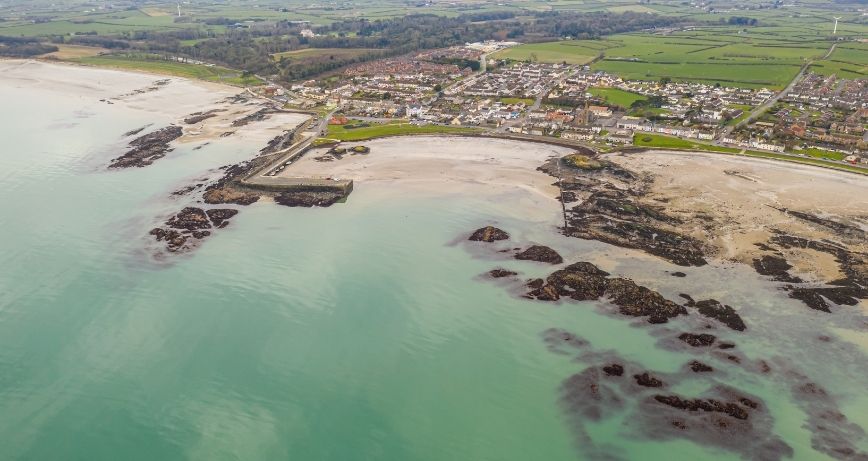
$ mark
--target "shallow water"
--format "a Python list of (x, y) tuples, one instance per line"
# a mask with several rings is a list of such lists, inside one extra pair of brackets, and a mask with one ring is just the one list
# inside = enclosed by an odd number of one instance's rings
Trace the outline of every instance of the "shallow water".
[[(179, 459), (442, 460), (596, 459), (604, 452), (618, 459), (739, 459), (739, 453), (679, 439), (653, 441), (629, 420), (636, 403), (600, 422), (578, 421), (563, 408), (560, 386), (571, 375), (593, 364), (574, 355), (551, 353), (541, 335), (551, 327), (566, 329), (587, 340), (595, 351), (613, 354), (658, 373), (675, 375), (697, 352), (665, 349), (665, 336), (701, 325), (695, 315), (658, 328), (618, 316), (607, 303), (537, 303), (514, 296), (517, 287), (486, 280), (479, 275), (497, 266), (518, 270), (522, 277), (541, 276), (549, 270), (534, 263), (513, 261), (485, 245), (468, 245), (460, 238), (479, 226), (494, 223), (512, 233), (513, 244), (546, 243), (560, 251), (568, 262), (586, 259), (615, 274), (629, 276), (674, 300), (684, 291), (699, 299), (714, 297), (739, 309), (750, 329), (746, 334), (717, 329), (715, 334), (737, 343), (739, 353), (751, 359), (780, 360), (777, 369), (795, 369), (826, 388), (849, 420), (867, 428), (865, 319), (851, 307), (830, 316), (808, 310), (744, 267), (719, 264), (686, 270), (686, 280), (665, 273), (682, 269), (639, 253), (556, 235), (558, 208), (521, 189), (438, 191), (387, 184), (359, 184), (347, 203), (327, 209), (290, 209), (263, 202), (249, 207), (195, 252), (164, 263), (151, 258), (145, 233), (158, 219), (186, 204), (168, 197), (169, 192), (219, 166), (248, 158), (265, 143), (240, 136), (222, 139), (197, 151), (186, 144), (148, 168), (106, 173), (104, 166), (119, 151), (120, 134), (148, 123), (169, 124), (170, 117), (31, 88), (0, 87), (0, 98), (8, 108), (0, 125), (0, 187), (0, 209), (0, 459)], [(794, 459), (827, 459), (812, 448), (804, 408), (792, 400), (785, 377), (766, 377), (703, 354), (720, 372), (679, 382), (671, 391), (693, 396), (721, 382), (758, 396), (774, 418), (773, 430), (794, 450)], [(858, 432), (849, 439), (863, 451), (868, 445)], [(831, 336), (829, 344), (815, 340), (822, 333)]]

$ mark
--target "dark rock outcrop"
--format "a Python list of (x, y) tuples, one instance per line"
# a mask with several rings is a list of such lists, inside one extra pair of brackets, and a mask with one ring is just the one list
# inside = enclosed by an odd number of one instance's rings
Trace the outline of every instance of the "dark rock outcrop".
[(757, 272), (761, 275), (771, 276), (774, 280), (779, 281), (795, 283), (801, 283), (802, 280), (789, 274), (789, 271), (792, 267), (783, 256), (776, 254), (774, 255), (764, 255), (760, 258), (754, 259), (753, 266)]
[(633, 375), (635, 380), (637, 384), (644, 387), (652, 387), (656, 388), (661, 387), (665, 384), (661, 380), (656, 378), (647, 372), (643, 372), (645, 373)]
[(517, 272), (515, 272), (503, 269), (494, 269), (488, 272), (488, 274), (493, 278), (502, 278), (509, 277), (517, 275)]
[(624, 372), (624, 367), (619, 364), (611, 364), (603, 367), (602, 369), (605, 374), (609, 376), (622, 376)]
[(683, 333), (677, 338), (680, 340), (688, 344), (693, 347), (706, 347), (711, 346), (715, 342), (716, 338), (714, 335), (704, 333), (700, 334), (687, 333)]
[(714, 299), (708, 299), (695, 302), (695, 307), (699, 313), (707, 317), (712, 318), (721, 322), (730, 328), (737, 331), (743, 331), (747, 328), (742, 319), (731, 306), (725, 305)]
[(186, 207), (166, 222), (169, 227), (176, 229), (181, 229), (190, 231), (204, 229), (208, 229), (212, 227), (211, 223), (206, 213), (203, 209), (194, 207)]
[(491, 226), (487, 226), (474, 231), (471, 235), (468, 240), (473, 241), (478, 241), (490, 243), (496, 241), (509, 239), (509, 234), (501, 229)]
[(677, 396), (673, 395), (666, 396), (662, 395), (655, 395), (654, 399), (663, 404), (678, 409), (694, 412), (698, 411), (723, 413), (734, 418), (741, 420), (748, 420), (749, 414), (747, 410), (735, 403), (723, 402), (713, 399), (683, 399)]
[(689, 368), (694, 372), (698, 373), (703, 372), (712, 372), (714, 368), (710, 366), (698, 361), (694, 360), (688, 364)]
[(221, 228), (225, 227), (228, 223), (228, 220), (238, 214), (238, 210), (232, 209), (210, 209), (205, 212), (216, 228)]
[(183, 120), (185, 124), (191, 125), (194, 124), (199, 123), (205, 120), (216, 116), (218, 112), (223, 112), (223, 109), (214, 109), (207, 111), (203, 112), (199, 112), (193, 113), (189, 115)]
[(523, 260), (527, 260), (553, 264), (560, 264), (563, 262), (563, 258), (554, 250), (546, 246), (540, 245), (534, 245), (516, 254), (514, 259)]

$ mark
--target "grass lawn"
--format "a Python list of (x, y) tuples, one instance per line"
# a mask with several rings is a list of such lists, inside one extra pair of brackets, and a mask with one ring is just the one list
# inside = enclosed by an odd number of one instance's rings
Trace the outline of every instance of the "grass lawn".
[(843, 153), (816, 148), (807, 148), (800, 150), (794, 150), (790, 153), (798, 155), (803, 154), (815, 158), (835, 160), (842, 160), (847, 156)]
[(342, 141), (359, 141), (388, 136), (410, 135), (433, 134), (464, 134), (479, 133), (482, 129), (474, 128), (434, 125), (416, 125), (405, 122), (391, 122), (393, 123), (376, 124), (366, 127), (352, 128), (348, 129), (341, 125), (329, 125), (328, 133), (324, 138), (334, 139)]
[(527, 106), (533, 105), (534, 101), (535, 100), (528, 98), (503, 97), (498, 100), (503, 104), (512, 105), (516, 104), (523, 103)]
[(590, 88), (588, 91), (595, 96), (603, 99), (611, 105), (615, 105), (627, 109), (636, 101), (647, 100), (645, 96), (615, 88)]
[(161, 60), (153, 60), (142, 57), (120, 56), (114, 55), (112, 56), (101, 56), (87, 57), (71, 60), (75, 62), (95, 66), (148, 72), (209, 81), (242, 86), (263, 84), (257, 77), (242, 77), (241, 72), (217, 66), (210, 66), (190, 64)]
[(732, 119), (725, 124), (729, 125), (735, 125), (739, 123), (745, 119), (749, 117), (752, 110), (752, 106), (738, 104), (734, 104), (729, 106), (730, 108), (742, 110), (742, 114), (737, 117)]
[(492, 57), (495, 59), (511, 59), (519, 61), (530, 60), (545, 63), (560, 63), (565, 62), (569, 64), (586, 64), (593, 60), (597, 54), (590, 48), (582, 46), (575, 46), (576, 42), (570, 41), (559, 41), (555, 42), (536, 43), (520, 45), (497, 52)]
[(741, 149), (713, 145), (697, 141), (661, 135), (640, 133), (634, 135), (634, 145), (642, 147), (650, 147), (668, 149), (676, 149), (697, 150), (714, 152), (737, 153)]

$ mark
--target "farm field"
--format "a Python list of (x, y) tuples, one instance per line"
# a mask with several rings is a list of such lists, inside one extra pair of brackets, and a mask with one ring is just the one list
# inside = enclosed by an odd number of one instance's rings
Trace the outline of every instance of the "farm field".
[(527, 60), (539, 62), (548, 63), (586, 64), (592, 61), (599, 53), (591, 46), (585, 45), (575, 41), (559, 41), (542, 43), (526, 44), (502, 50), (491, 56), (495, 59), (510, 59), (519, 61), (523, 61)]
[(841, 78), (868, 78), (868, 44), (864, 43), (843, 43), (837, 45), (835, 50), (828, 59), (820, 61), (811, 66), (811, 70), (817, 73), (825, 75), (835, 74)]
[(300, 59), (324, 57), (344, 58), (358, 56), (373, 51), (377, 51), (376, 49), (362, 48), (307, 48), (305, 49), (276, 53), (271, 56), (278, 60), (282, 58), (291, 59)]
[(87, 46), (63, 44), (57, 44), (58, 51), (39, 56), (43, 58), (51, 58), (63, 60), (71, 60), (88, 57), (96, 56), (110, 51), (104, 48)]
[(217, 66), (211, 66), (199, 65), (129, 56), (111, 55), (113, 56), (98, 56), (86, 57), (70, 60), (73, 62), (88, 65), (138, 71), (198, 79), (220, 83), (243, 86), (262, 84), (261, 80), (255, 77), (242, 77), (239, 72)]
[[(628, 79), (657, 80), (666, 77), (676, 81), (693, 81), (751, 88), (782, 89), (796, 76), (802, 66), (812, 61), (817, 72), (828, 74), (835, 73), (846, 78), (864, 77), (868, 72), (868, 45), (854, 42), (839, 43), (833, 54), (826, 60), (822, 59), (832, 46), (828, 28), (831, 20), (821, 16), (793, 17), (767, 10), (740, 11), (748, 17), (757, 16), (761, 22), (757, 26), (709, 25), (662, 33), (636, 33), (618, 34), (592, 40), (575, 40), (526, 44), (502, 51), (493, 56), (522, 60), (535, 59), (541, 62), (566, 62), (588, 63), (588, 57), (603, 56), (592, 64), (592, 69), (613, 73)], [(859, 35), (868, 33), (868, 26), (842, 23), (839, 30)], [(663, 5), (653, 5), (648, 8), (667, 10)], [(702, 15), (695, 15), (696, 19), (713, 20)]]

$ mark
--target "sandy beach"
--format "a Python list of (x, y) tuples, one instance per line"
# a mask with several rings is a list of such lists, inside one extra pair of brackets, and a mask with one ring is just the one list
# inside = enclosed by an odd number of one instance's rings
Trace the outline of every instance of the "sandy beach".
[(348, 154), (337, 160), (326, 162), (316, 159), (326, 153), (327, 149), (319, 149), (309, 152), (300, 161), (283, 171), (284, 176), (326, 176), (349, 179), (362, 183), (369, 182), (391, 182), (420, 187), (456, 187), (460, 185), (476, 185), (488, 188), (522, 188), (548, 198), (555, 202), (558, 192), (554, 178), (535, 169), (551, 157), (572, 153), (572, 149), (544, 144), (486, 138), (438, 136), (415, 136), (411, 137), (398, 137), (354, 143), (344, 143), (346, 147), (365, 145), (371, 149), (370, 154)]
[[(686, 225), (681, 230), (710, 243), (718, 250), (717, 257), (748, 263), (761, 252), (757, 244), (767, 241), (773, 230), (836, 242), (862, 252), (868, 251), (868, 243), (847, 238), (830, 230), (796, 218), (781, 211), (785, 209), (809, 213), (868, 229), (868, 179), (859, 175), (788, 163), (704, 153), (692, 153), (665, 151), (651, 151), (639, 154), (613, 154), (604, 157), (627, 168), (654, 176), (649, 198), (666, 204), (667, 211), (686, 218)], [(835, 280), (842, 275), (832, 255), (807, 249), (787, 252), (787, 259), (801, 276), (820, 281)], [(695, 215), (707, 215), (713, 219), (713, 225), (696, 225)]]

